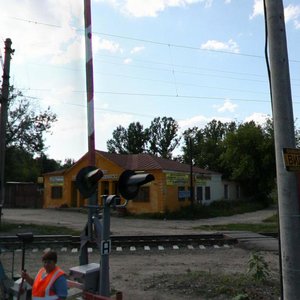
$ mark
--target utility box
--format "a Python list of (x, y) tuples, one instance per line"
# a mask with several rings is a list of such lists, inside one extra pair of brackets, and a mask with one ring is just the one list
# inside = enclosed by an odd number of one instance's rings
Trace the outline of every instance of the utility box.
[[(15, 281), (13, 286), (10, 289), (10, 293), (12, 294), (13, 298), (13, 300), (18, 300), (16, 299), (23, 300), (31, 299), (31, 291), (32, 287), (25, 281), (24, 280), (22, 284), (22, 278), (19, 278), (19, 279)], [(20, 290), (20, 286), (22, 285), (21, 292)]]
[(97, 292), (99, 287), (100, 265), (101, 264), (95, 263), (88, 263), (90, 264), (82, 265), (70, 268), (69, 272), (69, 279), (81, 283), (83, 286), (83, 290), (88, 291)]

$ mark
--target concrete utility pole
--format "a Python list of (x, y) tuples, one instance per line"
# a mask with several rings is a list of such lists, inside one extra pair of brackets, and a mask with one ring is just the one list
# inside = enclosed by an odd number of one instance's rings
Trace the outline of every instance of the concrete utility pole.
[(283, 293), (283, 299), (290, 300), (296, 300), (300, 299), (300, 216), (297, 174), (285, 170), (282, 152), (284, 148), (295, 148), (295, 137), (289, 69), (285, 26), (283, 5), (282, 0), (265, 0), (266, 16), (268, 36), (270, 65), (273, 117), (274, 127), (277, 179), (280, 233)]
[[(1, 112), (0, 119), (1, 123), (0, 128), (0, 187), (1, 191), (0, 192), (1, 199), (0, 206), (2, 210), (5, 199), (5, 159), (6, 137), (7, 115), (7, 107), (9, 92), (10, 65), (11, 56), (14, 51), (11, 48), (12, 41), (8, 37), (5, 41), (5, 52), (3, 72), (3, 76), (1, 96)], [(0, 223), (1, 221), (1, 210), (0, 212)]]

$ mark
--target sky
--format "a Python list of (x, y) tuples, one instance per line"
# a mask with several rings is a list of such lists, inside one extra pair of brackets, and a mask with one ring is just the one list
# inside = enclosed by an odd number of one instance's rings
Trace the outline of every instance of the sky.
[[(181, 132), (195, 126), (202, 128), (212, 120), (244, 122), (252, 120), (263, 122), (265, 118), (272, 115), (266, 64), (264, 55), (265, 39), (265, 30), (262, 0), (91, 0), (94, 80), (94, 108), (96, 149), (106, 151), (106, 142), (112, 138), (113, 131), (120, 125), (126, 128), (133, 122), (140, 122), (146, 129), (155, 117), (171, 117), (177, 121)], [(10, 83), (32, 101), (33, 106), (38, 110), (44, 110), (49, 106), (59, 120), (51, 127), (51, 134), (45, 135), (48, 158), (64, 161), (68, 158), (77, 160), (88, 151), (87, 108), (85, 69), (84, 13), (84, 0), (0, 0), (0, 49), (3, 57), (5, 39), (10, 38), (15, 52), (12, 58)], [(285, 0), (284, 5), (294, 116), (295, 120), (300, 119), (300, 5), (298, 0)]]

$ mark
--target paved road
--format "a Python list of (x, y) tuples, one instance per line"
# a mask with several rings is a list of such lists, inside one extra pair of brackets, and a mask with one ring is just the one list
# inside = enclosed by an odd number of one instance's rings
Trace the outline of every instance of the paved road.
[[(111, 217), (111, 233), (117, 235), (132, 235), (155, 234), (174, 234), (195, 233), (200, 231), (194, 228), (201, 225), (227, 224), (232, 223), (258, 223), (271, 216), (277, 211), (271, 208), (254, 212), (241, 214), (228, 217), (220, 217), (190, 221), (176, 220), (151, 220)], [(3, 213), (2, 220), (7, 222), (28, 223), (63, 226), (79, 230), (83, 229), (87, 221), (87, 214), (81, 212), (52, 209), (3, 209)]]

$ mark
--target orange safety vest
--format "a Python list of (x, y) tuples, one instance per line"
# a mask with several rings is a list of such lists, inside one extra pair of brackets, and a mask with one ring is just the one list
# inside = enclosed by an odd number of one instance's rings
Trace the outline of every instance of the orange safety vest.
[(56, 279), (65, 274), (60, 268), (56, 266), (55, 269), (48, 274), (43, 279), (42, 275), (46, 273), (46, 270), (43, 268), (40, 269), (34, 281), (34, 283), (32, 287), (32, 300), (54, 300), (58, 299), (58, 297), (55, 293), (55, 292), (52, 288), (53, 285), (56, 280)]

